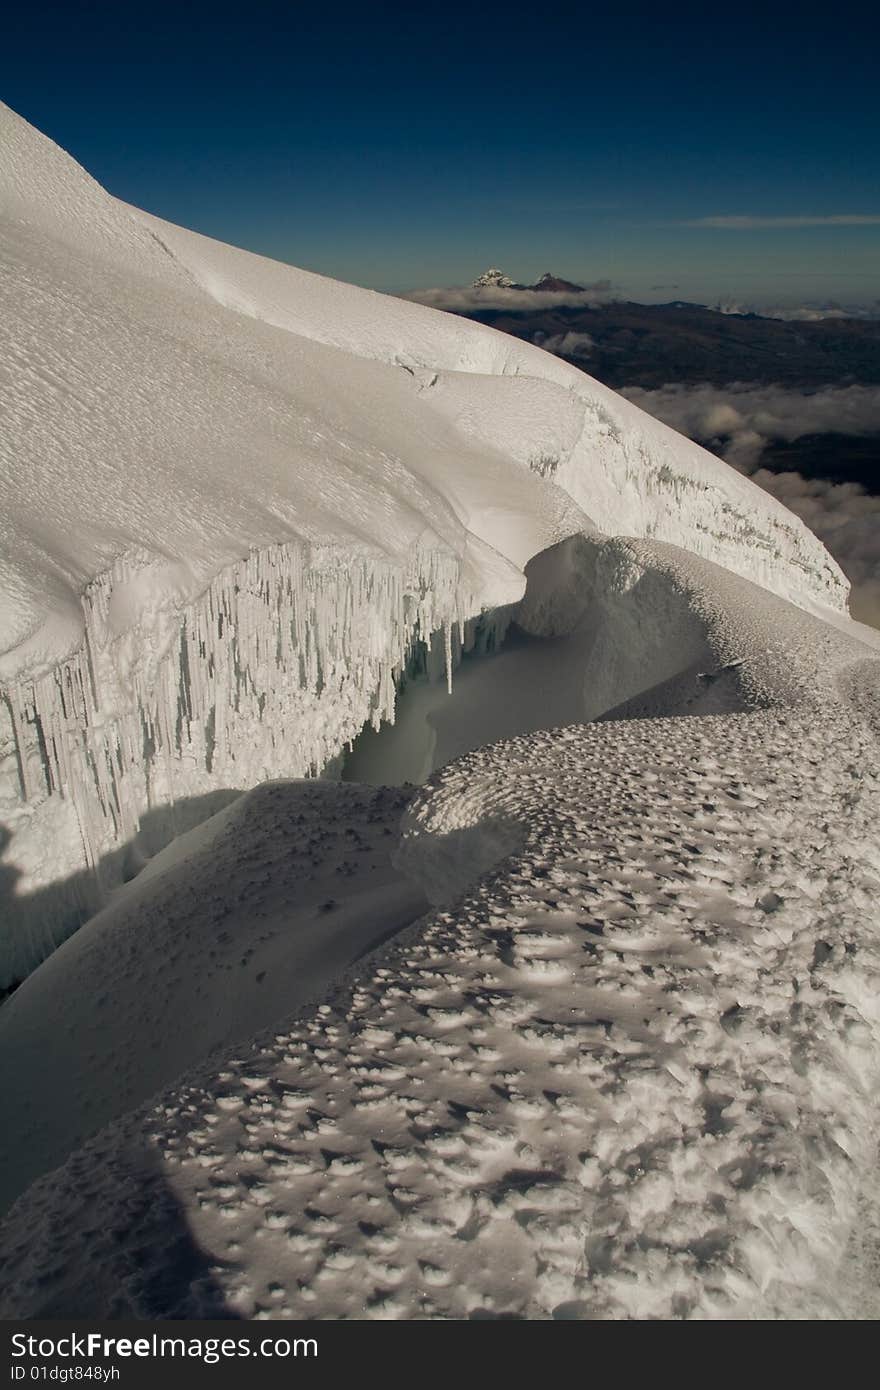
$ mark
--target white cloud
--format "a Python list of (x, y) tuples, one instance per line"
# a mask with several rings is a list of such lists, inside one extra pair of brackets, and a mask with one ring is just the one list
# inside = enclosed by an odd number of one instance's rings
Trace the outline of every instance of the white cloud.
[(724, 439), (724, 455), (729, 461), (756, 467), (762, 450), (771, 438), (790, 441), (809, 434), (830, 432), (860, 436), (880, 433), (880, 386), (829, 387), (809, 393), (776, 386), (758, 386), (747, 383), (733, 383), (727, 386), (670, 384), (652, 391), (636, 387), (624, 388), (621, 393), (648, 412), (690, 437), (705, 444)]
[(722, 299), (716, 304), (709, 304), (710, 309), (714, 309), (720, 314), (756, 314), (761, 318), (780, 318), (786, 322), (797, 322), (801, 324), (818, 324), (826, 318), (880, 318), (880, 300), (874, 300), (873, 304), (791, 304), (746, 304), (734, 299)]
[(540, 292), (529, 290), (504, 289), (489, 286), (479, 287), (432, 288), (410, 291), (400, 297), (436, 308), (452, 311), (474, 312), (483, 309), (502, 309), (514, 312), (525, 312), (547, 308), (568, 307), (592, 308), (618, 298), (610, 281), (603, 280), (587, 286), (580, 292)]
[(570, 357), (583, 357), (589, 355), (595, 345), (594, 339), (587, 333), (570, 331), (544, 337), (536, 333), (534, 340), (536, 344), (549, 352)]
[(880, 301), (875, 301), (871, 304), (843, 306), (835, 303), (794, 305), (763, 305), (726, 299), (709, 306), (722, 314), (737, 316), (756, 314), (761, 317), (794, 322), (818, 322), (830, 319), (880, 319)]
[(751, 216), (747, 215), (711, 216), (688, 220), (681, 224), (685, 226), (733, 230), (747, 230), (771, 228), (790, 229), (810, 227), (861, 226), (880, 225), (880, 214), (837, 214), (826, 216)]

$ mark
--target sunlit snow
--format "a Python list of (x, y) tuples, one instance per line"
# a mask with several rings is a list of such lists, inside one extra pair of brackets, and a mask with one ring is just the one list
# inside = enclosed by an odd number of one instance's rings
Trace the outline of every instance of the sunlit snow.
[(877, 639), (848, 620), (842, 573), (798, 519), (739, 474), (554, 356), (461, 319), (311, 275), (171, 226), (114, 200), (56, 146), (0, 106), (0, 661), (1, 985), (23, 982), (0, 1008), (6, 1148), (0, 1159), (0, 1309), (6, 1317), (647, 1318), (869, 1317), (878, 1313), (877, 1101), (880, 1061)]

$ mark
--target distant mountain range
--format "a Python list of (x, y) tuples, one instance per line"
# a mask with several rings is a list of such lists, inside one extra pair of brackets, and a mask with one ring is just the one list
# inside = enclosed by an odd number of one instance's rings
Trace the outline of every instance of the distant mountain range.
[[(534, 307), (511, 294), (510, 306), (493, 303), (457, 311), (468, 317), (550, 350), (572, 361), (611, 387), (636, 386), (651, 389), (673, 382), (724, 385), (737, 380), (812, 390), (827, 385), (880, 384), (880, 320), (832, 318), (811, 322), (787, 321), (750, 314), (736, 315), (682, 301), (655, 305), (615, 301), (588, 306), (566, 304)], [(582, 288), (548, 273), (532, 286), (518, 286), (494, 268), (474, 281), (474, 288), (492, 287), (571, 294)]]
[(556, 276), (549, 272), (545, 272), (538, 281), (531, 285), (524, 285), (513, 281), (496, 267), (492, 267), (474, 280), (472, 287), (476, 289), (488, 288), (559, 293), (583, 292), (584, 287)]

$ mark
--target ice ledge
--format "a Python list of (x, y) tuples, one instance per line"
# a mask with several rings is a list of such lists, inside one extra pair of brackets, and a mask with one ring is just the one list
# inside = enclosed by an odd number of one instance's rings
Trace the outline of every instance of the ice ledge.
[(447, 663), (451, 663), (452, 629), (480, 611), (482, 596), (473, 592), (472, 566), (449, 550), (415, 549), (405, 567), (377, 553), (291, 542), (256, 551), (216, 576), (199, 598), (182, 608), (166, 607), (120, 632), (114, 616), (126, 583), (120, 574), (104, 574), (83, 597), (84, 637), (79, 650), (46, 674), (4, 685), (0, 710), (0, 814), (12, 839), (9, 852), (18, 881), (0, 948), (0, 987), (26, 974), (66, 931), (56, 919), (35, 927), (27, 896), (51, 882), (72, 878), (90, 870), (100, 902), (100, 868), (116, 850), (135, 839), (145, 812), (220, 789), (246, 788), (268, 778), (313, 776), (341, 751), (367, 721), (394, 720), (395, 681), (414, 642), (445, 630)]

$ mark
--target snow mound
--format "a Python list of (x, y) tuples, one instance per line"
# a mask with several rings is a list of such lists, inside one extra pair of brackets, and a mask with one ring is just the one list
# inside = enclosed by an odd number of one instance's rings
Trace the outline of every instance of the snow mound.
[[(549, 710), (564, 712), (561, 725), (591, 719), (721, 715), (765, 708), (815, 708), (817, 716), (839, 700), (839, 680), (871, 652), (854, 632), (844, 633), (757, 587), (675, 547), (652, 542), (575, 536), (536, 557), (527, 568), (527, 593), (511, 614), (515, 624), (547, 640), (550, 656), (545, 669), (540, 646), (514, 652), (518, 685), (531, 696), (520, 728), (525, 732), (546, 728)], [(523, 797), (518, 776), (500, 777), (494, 761), (486, 778), (486, 739), (476, 738), (472, 755), (439, 772), (406, 812), (397, 863), (422, 884), (435, 905), (448, 905), (534, 831), (529, 820), (534, 811)], [(497, 704), (512, 681), (512, 664), (501, 655), (494, 680), (491, 666), (482, 665), (458, 719), (480, 728), (480, 710)], [(437, 717), (445, 736), (438, 748), (449, 747), (450, 732)], [(516, 708), (519, 688), (507, 700)]]
[[(406, 685), (396, 705), (394, 725), (363, 733), (344, 763), (343, 777), (379, 785), (388, 780), (421, 783), (453, 759), (502, 738), (595, 718), (724, 713), (791, 701), (822, 703), (828, 692), (828, 675), (855, 651), (877, 650), (869, 630), (852, 623), (835, 630), (780, 599), (768, 605), (765, 591), (678, 548), (654, 542), (592, 536), (575, 536), (535, 556), (526, 567), (527, 589), (520, 603), (496, 614), (493, 626), (478, 634), (477, 653), (463, 649), (451, 700), (439, 685), (421, 681)], [(441, 867), (439, 891), (453, 882)], [(815, 667), (817, 643), (824, 663)]]
[[(661, 682), (656, 714), (535, 732), (473, 752), (434, 777), (406, 812), (406, 866), (419, 874), (419, 840), (449, 843), (448, 875), (494, 840), (482, 862), (458, 877), (456, 901), (399, 937), (320, 1004), (189, 1075), (184, 1083), (99, 1133), (58, 1171), (34, 1183), (0, 1227), (0, 1260), (13, 1275), (0, 1306), (5, 1317), (648, 1318), (860, 1317), (867, 1297), (851, 1261), (874, 1257), (851, 1237), (873, 1180), (880, 1062), (880, 951), (876, 934), (879, 662), (860, 642), (805, 614), (790, 646), (791, 606), (728, 575), (676, 553), (629, 542), (607, 551), (636, 580), (609, 602), (642, 592), (648, 613), (675, 591), (718, 659), (738, 653), (724, 713), (675, 713), (675, 683)], [(556, 610), (551, 579), (591, 562), (583, 544), (571, 543), (545, 564), (535, 610), (577, 626), (579, 605), (568, 585)]]

